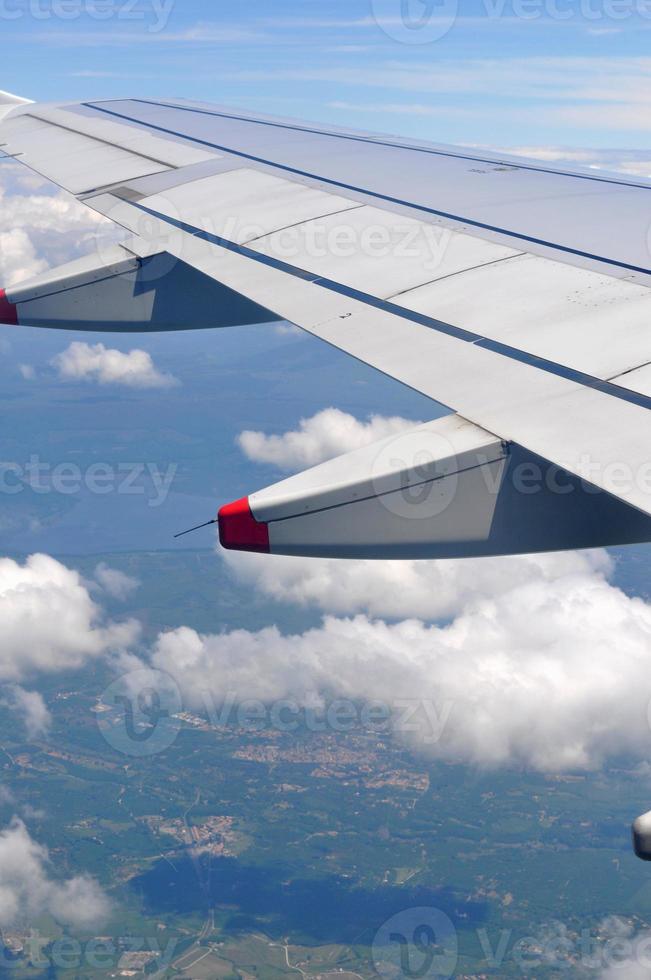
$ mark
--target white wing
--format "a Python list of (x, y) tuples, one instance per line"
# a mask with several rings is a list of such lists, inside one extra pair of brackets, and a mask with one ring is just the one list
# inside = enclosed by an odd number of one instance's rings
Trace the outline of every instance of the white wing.
[[(411, 442), (326, 465), (255, 496), (221, 518), (226, 546), (265, 548), (292, 553), (387, 556), (498, 553), (651, 539), (651, 291), (651, 260), (648, 253), (651, 182), (598, 172), (569, 172), (514, 158), (248, 116), (209, 106), (134, 100), (69, 106), (16, 105), (0, 125), (2, 149), (67, 189), (133, 234), (125, 246), (9, 291), (3, 319), (29, 324), (108, 329), (169, 329), (286, 319), (456, 411), (460, 415), (413, 434)], [(534, 465), (541, 471), (536, 494), (518, 488), (519, 468)]]

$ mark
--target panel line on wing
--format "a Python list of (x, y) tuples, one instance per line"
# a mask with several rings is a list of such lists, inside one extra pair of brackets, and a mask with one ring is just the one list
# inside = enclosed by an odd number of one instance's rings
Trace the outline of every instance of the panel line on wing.
[(450, 273), (405, 289), (393, 294), (386, 298), (393, 300), (407, 295), (425, 287), (436, 283), (440, 283), (453, 278), (482, 269), (488, 268), (502, 263), (509, 262), (529, 254), (525, 252), (516, 252), (516, 253), (471, 266), (467, 268), (457, 270)]
[[(534, 166), (529, 163), (518, 163), (516, 159), (506, 159), (498, 157), (494, 159), (457, 153), (429, 147), (420, 147), (405, 143), (400, 143), (389, 140), (323, 130), (297, 124), (285, 123), (195, 107), (143, 99), (118, 100), (105, 100), (110, 103), (126, 101), (141, 104), (210, 116), (286, 130), (362, 143), (370, 145), (404, 150), (471, 162), (507, 166), (527, 171), (588, 181), (647, 190), (651, 190), (651, 184), (646, 184), (589, 174), (585, 174), (540, 166)], [(84, 104), (91, 108), (100, 108), (104, 101)], [(149, 124), (139, 120), (132, 120), (145, 126)]]
[(409, 310), (391, 302), (334, 281), (314, 275), (274, 257), (265, 255), (246, 246), (233, 242), (147, 207), (140, 203), (133, 202), (131, 206), (192, 236), (293, 277), (301, 278), (330, 291), (427, 328), (484, 349), (555, 376), (651, 411), (651, 397), (598, 378), (581, 371), (541, 357), (429, 316)]
[(332, 212), (330, 211), (325, 214), (317, 214), (307, 220), (303, 218), (292, 223), (278, 228), (275, 228), (273, 232), (266, 232), (252, 239), (248, 239), (248, 244), (253, 244), (258, 243), (270, 237), (270, 235), (276, 235), (302, 226), (308, 223), (334, 217), (364, 208), (365, 205), (358, 203), (345, 208)]
[(58, 121), (54, 123), (46, 117), (39, 116), (37, 113), (26, 113), (20, 118), (31, 118), (43, 123), (47, 126), (82, 137), (87, 140), (101, 145), (110, 148), (123, 150), (125, 152), (159, 166), (166, 167), (172, 167), (169, 162), (165, 161), (139, 149), (133, 149), (128, 146), (122, 145), (102, 137), (95, 134), (89, 134), (71, 125), (65, 125)]
[(636, 265), (542, 239), (504, 228), (391, 196), (282, 164), (197, 137), (193, 137), (178, 131), (149, 122), (143, 123), (137, 119), (91, 103), (84, 103), (85, 107), (131, 122), (146, 126), (151, 129), (173, 136), (266, 166), (345, 190), (359, 193), (372, 198), (424, 213), (520, 241), (550, 249), (555, 251), (644, 275), (651, 275), (651, 268)]

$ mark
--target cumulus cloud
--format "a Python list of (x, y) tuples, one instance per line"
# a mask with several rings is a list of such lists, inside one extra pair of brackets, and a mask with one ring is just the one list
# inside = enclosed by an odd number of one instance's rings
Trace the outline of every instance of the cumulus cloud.
[(12, 285), (42, 272), (50, 266), (61, 264), (124, 235), (106, 219), (80, 204), (72, 197), (56, 189), (20, 165), (5, 160), (0, 163), (0, 268), (2, 287)]
[[(153, 655), (156, 665), (173, 673), (193, 704), (209, 697), (218, 701), (228, 693), (269, 701), (290, 697), (303, 704), (328, 696), (380, 701), (394, 708), (397, 700), (416, 704), (419, 721), (401, 734), (434, 757), (483, 765), (525, 765), (545, 771), (593, 768), (622, 751), (646, 758), (651, 732), (647, 712), (651, 689), (643, 684), (645, 652), (651, 640), (651, 606), (611, 586), (612, 561), (604, 551), (443, 562), (395, 562), (339, 561), (222, 553), (234, 576), (274, 600), (316, 608), (327, 614), (321, 627), (296, 635), (283, 635), (276, 628), (203, 637), (186, 628), (161, 636)], [(274, 436), (243, 432), (239, 442), (248, 456), (288, 467), (307, 464), (381, 437), (382, 419), (372, 433), (353, 417), (331, 409), (301, 423), (298, 431)], [(402, 420), (388, 420), (391, 426), (413, 425)]]
[(0, 833), (0, 927), (5, 928), (23, 925), (44, 914), (50, 914), (59, 924), (75, 928), (90, 928), (106, 921), (110, 913), (110, 902), (96, 881), (85, 875), (59, 880), (53, 876), (48, 850), (34, 840), (21, 820), (14, 818), (10, 825)]
[(292, 470), (315, 465), (323, 461), (360, 448), (382, 439), (415, 427), (421, 423), (398, 417), (384, 417), (374, 414), (364, 423), (353, 416), (335, 408), (328, 408), (307, 419), (302, 419), (297, 430), (278, 435), (268, 435), (258, 431), (243, 431), (236, 440), (244, 453), (251, 461), (273, 464), (284, 470)]
[(149, 353), (139, 349), (134, 349), (127, 353), (114, 349), (110, 349), (99, 343), (93, 345), (77, 341), (70, 344), (67, 349), (54, 357), (51, 362), (58, 371), (59, 377), (65, 380), (96, 382), (102, 385), (119, 385), (135, 388), (169, 388), (179, 383), (172, 375), (157, 370)]
[(139, 580), (119, 570), (112, 568), (104, 563), (100, 563), (96, 568), (94, 574), (95, 581), (101, 589), (113, 598), (120, 600), (126, 599), (130, 595), (138, 588), (140, 584)]
[[(36, 249), (27, 232), (19, 227), (8, 231), (0, 231), (0, 266), (2, 270), (4, 286), (8, 286), (30, 278), (47, 269), (47, 264), (44, 259), (39, 258)], [(0, 207), (2, 201), (0, 196)]]
[(20, 718), (25, 728), (27, 737), (31, 739), (43, 736), (48, 732), (52, 721), (50, 712), (41, 694), (35, 691), (29, 691), (18, 685), (13, 685), (8, 690), (8, 703), (10, 707)]
[(275, 600), (338, 614), (352, 614), (362, 611), (373, 617), (404, 618), (414, 617), (428, 621), (445, 619), (461, 612), (472, 602), (487, 596), (498, 597), (527, 582), (551, 583), (560, 576), (576, 574), (606, 574), (612, 569), (612, 561), (604, 551), (577, 552), (492, 559), (441, 561), (378, 561), (319, 559), (251, 554), (223, 551), (222, 558), (238, 580)]
[[(267, 702), (289, 697), (304, 705), (324, 696), (380, 701), (394, 708), (398, 701), (410, 703), (415, 711), (410, 730), (399, 732), (421, 750), (437, 758), (488, 766), (525, 765), (541, 771), (583, 770), (599, 767), (606, 759), (627, 752), (646, 759), (651, 734), (647, 713), (651, 691), (645, 667), (651, 642), (651, 606), (640, 599), (628, 597), (606, 579), (607, 561), (599, 552), (593, 558), (576, 556), (521, 560), (491, 586), (487, 575), (481, 590), (473, 582), (472, 562), (465, 597), (447, 604), (454, 617), (448, 623), (437, 624), (414, 618), (391, 623), (361, 614), (348, 619), (326, 615), (321, 626), (296, 635), (283, 635), (275, 626), (256, 632), (243, 631), (203, 636), (186, 627), (160, 636), (153, 654), (153, 665), (172, 673), (191, 704), (199, 705), (208, 696), (218, 702), (233, 691), (239, 699), (256, 698)], [(387, 590), (386, 608), (397, 611)], [(432, 599), (429, 616), (436, 610), (436, 599)], [(499, 561), (486, 566), (499, 572)], [(375, 612), (381, 611), (380, 601), (374, 598)], [(425, 612), (424, 584), (420, 601)]]
[(0, 632), (2, 639), (0, 646), (0, 681), (17, 682), (37, 672), (53, 672), (81, 667), (88, 660), (125, 648), (134, 643), (139, 634), (139, 627), (133, 620), (120, 623), (105, 622), (100, 608), (92, 599), (89, 590), (78, 573), (46, 555), (33, 555), (22, 564), (9, 558), (0, 559)]

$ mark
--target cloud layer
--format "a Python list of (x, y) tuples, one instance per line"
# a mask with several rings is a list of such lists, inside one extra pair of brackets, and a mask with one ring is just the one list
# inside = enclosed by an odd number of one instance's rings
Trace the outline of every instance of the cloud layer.
[(460, 614), (472, 603), (484, 597), (499, 597), (526, 583), (551, 583), (560, 576), (604, 574), (611, 570), (611, 562), (604, 551), (492, 559), (444, 561), (348, 561), (255, 555), (235, 552), (223, 552), (222, 557), (238, 580), (272, 599), (341, 615), (348, 615), (362, 612), (371, 617), (400, 618), (417, 618), (427, 621), (441, 620)]
[[(242, 631), (205, 637), (185, 628), (160, 636), (152, 658), (155, 665), (173, 675), (192, 704), (199, 704), (204, 691), (217, 701), (233, 690), (240, 699), (257, 698), (266, 702), (288, 697), (304, 704), (320, 695), (378, 701), (394, 706), (397, 700), (413, 703), (420, 720), (409, 738), (417, 748), (437, 758), (488, 766), (524, 765), (543, 771), (597, 768), (605, 759), (626, 752), (646, 758), (651, 737), (647, 713), (651, 690), (644, 670), (651, 642), (651, 607), (639, 599), (631, 599), (606, 581), (599, 561), (572, 569), (562, 559), (554, 576), (552, 567), (522, 559), (520, 581), (502, 582), (461, 604), (449, 625), (430, 624), (415, 618), (393, 624), (364, 615), (344, 619), (326, 615), (322, 626), (297, 635), (283, 635), (274, 627), (253, 633)], [(442, 732), (432, 728), (432, 717), (446, 720)]]
[[(604, 551), (450, 562), (380, 562), (320, 560), (222, 553), (236, 579), (273, 600), (319, 609), (326, 615), (321, 626), (298, 635), (283, 635), (276, 629), (205, 636), (184, 628), (161, 636), (152, 657), (155, 665), (172, 673), (193, 705), (234, 692), (238, 699), (257, 698), (267, 702), (290, 697), (303, 705), (325, 697), (412, 703), (419, 719), (406, 736), (416, 747), (434, 757), (486, 766), (526, 766), (545, 771), (595, 768), (621, 752), (645, 759), (651, 739), (648, 713), (651, 685), (645, 681), (644, 662), (651, 644), (651, 606), (620, 591), (608, 582), (614, 566)], [(296, 432), (239, 441), (248, 455), (290, 466), (328, 454), (335, 455), (370, 437), (369, 426), (332, 409), (304, 421)], [(375, 420), (373, 438), (382, 428), (405, 425), (405, 420)]]

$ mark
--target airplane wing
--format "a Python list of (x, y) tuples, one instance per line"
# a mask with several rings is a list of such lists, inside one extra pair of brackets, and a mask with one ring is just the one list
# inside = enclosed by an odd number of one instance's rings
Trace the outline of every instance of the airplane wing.
[(481, 150), (449, 147), (247, 114), (197, 103), (137, 99), (57, 105), (27, 103), (0, 95), (0, 150), (53, 181), (127, 231), (125, 243), (0, 293), (0, 322), (37, 326), (130, 331), (216, 327), (284, 319), (450, 408), (455, 414), (383, 443), (313, 468), (221, 510), (220, 533), (225, 547), (293, 554), (378, 557), (438, 557), (511, 553), (651, 540), (651, 181), (592, 170), (574, 171)]

